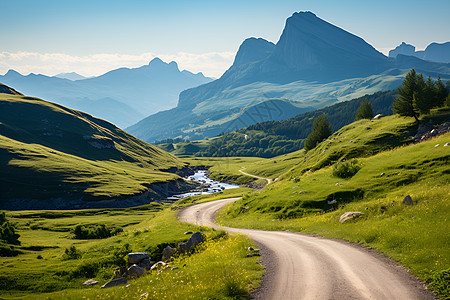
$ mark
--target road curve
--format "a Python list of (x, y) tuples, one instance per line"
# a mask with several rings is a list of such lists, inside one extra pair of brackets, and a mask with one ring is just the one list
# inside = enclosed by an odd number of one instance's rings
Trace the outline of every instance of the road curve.
[[(426, 290), (422, 282), (412, 276), (401, 266), (374, 251), (342, 241), (310, 236), (291, 232), (253, 230), (222, 227), (224, 230), (246, 234), (256, 242), (261, 248), (262, 257), (266, 270), (261, 286), (251, 297), (255, 299), (398, 299), (402, 300), (423, 299), (437, 299), (433, 294)], [(215, 213), (225, 205), (240, 198), (229, 198), (190, 206), (179, 212), (180, 221), (220, 228), (214, 224)]]

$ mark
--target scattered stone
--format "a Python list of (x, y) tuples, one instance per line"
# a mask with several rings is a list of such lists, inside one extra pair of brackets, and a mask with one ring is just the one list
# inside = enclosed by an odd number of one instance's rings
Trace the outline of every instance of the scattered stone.
[(384, 176), (386, 174), (384, 172), (380, 174), (380, 177)]
[(306, 193), (306, 191), (300, 191), (297, 193), (301, 194)]
[(114, 274), (113, 278), (115, 279), (125, 277), (129, 276), (128, 275), (128, 271), (127, 267), (123, 266), (118, 268), (114, 271)]
[(135, 253), (129, 253), (128, 256), (128, 264), (131, 265), (139, 263), (142, 260), (146, 258), (150, 259), (150, 254), (145, 252), (137, 252)]
[(411, 196), (409, 195), (408, 195), (403, 199), (402, 203), (406, 205), (412, 205), (414, 204)]
[(204, 238), (204, 234), (201, 232), (196, 232), (191, 236), (189, 240), (186, 244), (187, 250), (188, 252), (194, 248), (194, 247), (202, 242), (203, 242)]
[(127, 282), (127, 278), (125, 277), (120, 278), (114, 279), (108, 282), (101, 286), (101, 288), (107, 288), (116, 286), (126, 284)]
[(377, 120), (383, 117), (383, 115), (382, 114), (378, 114), (372, 118), (372, 121)]
[(171, 270), (176, 270), (180, 268), (177, 267), (172, 267)]
[(367, 127), (364, 129), (369, 130), (371, 129), (371, 127)]
[(437, 144), (433, 147), (439, 147), (440, 145), (441, 144)]
[(187, 231), (183, 233), (186, 235), (193, 234), (193, 232), (191, 231)]
[(443, 147), (446, 147), (450, 145), (450, 143), (448, 141), (446, 144), (445, 143)]
[(339, 221), (340, 223), (344, 223), (345, 222), (359, 217), (365, 214), (361, 212), (347, 212), (340, 216), (340, 220)]
[(135, 264), (132, 265), (132, 266), (128, 268), (128, 271), (129, 277), (140, 277), (144, 275), (146, 271), (145, 269)]
[(187, 243), (183, 242), (179, 242), (177, 245), (177, 251), (181, 253), (183, 253), (187, 252)]
[(163, 261), (167, 261), (169, 259), (175, 254), (176, 250), (176, 249), (169, 246), (168, 246), (164, 248), (162, 254), (162, 259)]
[(147, 297), (148, 296), (148, 292), (146, 292), (142, 294), (141, 293), (140, 297)]
[(160, 269), (164, 268), (168, 265), (165, 262), (161, 261), (160, 261), (156, 263), (151, 267), (151, 270)]
[(334, 199), (335, 200), (327, 201), (327, 202), (329, 205), (332, 204), (336, 203), (338, 201)]
[(249, 248), (246, 250), (251, 251), (253, 251), (255, 249), (251, 247), (247, 247)]
[(345, 183), (336, 183), (336, 186), (343, 185)]
[(247, 254), (246, 257), (253, 257), (253, 254)]
[(348, 142), (352, 143), (355, 141), (351, 140)]
[(152, 265), (153, 265), (150, 260), (150, 258), (146, 258), (142, 260), (137, 264), (137, 265), (142, 268), (143, 268), (148, 271), (148, 269), (149, 271)]
[(99, 283), (100, 282), (92, 279), (88, 279), (90, 280), (86, 280), (83, 284), (84, 285), (94, 285)]
[(294, 186), (293, 189), (300, 187), (298, 186)]

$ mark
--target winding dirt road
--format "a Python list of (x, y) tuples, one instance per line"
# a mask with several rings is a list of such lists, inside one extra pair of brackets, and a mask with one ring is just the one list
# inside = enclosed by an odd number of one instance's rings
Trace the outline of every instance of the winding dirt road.
[[(411, 275), (402, 267), (374, 251), (342, 241), (316, 237), (290, 232), (252, 230), (223, 227), (224, 230), (246, 234), (256, 242), (261, 248), (263, 264), (266, 268), (266, 273), (263, 277), (261, 286), (251, 297), (255, 299), (386, 299), (392, 300), (429, 299), (436, 299), (432, 293), (428, 292), (420, 281)], [(194, 205), (183, 209), (179, 215), (180, 220), (187, 222), (219, 228), (214, 222), (215, 213), (225, 205), (240, 198), (231, 198)]]
[(239, 170), (239, 172), (250, 177), (256, 178), (258, 179), (262, 179), (267, 181), (267, 185), (268, 184), (272, 183), (272, 179), (268, 178), (266, 178), (255, 175), (250, 174), (245, 172), (241, 170)]

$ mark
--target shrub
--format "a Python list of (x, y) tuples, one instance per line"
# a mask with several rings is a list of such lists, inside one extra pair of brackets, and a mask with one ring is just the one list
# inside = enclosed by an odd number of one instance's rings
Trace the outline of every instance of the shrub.
[(430, 287), (435, 291), (439, 294), (438, 295), (442, 297), (442, 299), (450, 299), (450, 269), (447, 269), (440, 272), (435, 273), (432, 277), (431, 280)]
[(21, 236), (15, 232), (15, 229), (13, 225), (9, 223), (9, 222), (6, 218), (5, 212), (2, 211), (0, 214), (0, 240), (2, 240), (8, 244), (19, 245), (20, 245), (20, 241), (17, 239)]
[(332, 174), (337, 177), (344, 178), (349, 178), (354, 176), (361, 168), (358, 164), (358, 160), (353, 160), (351, 161), (343, 162), (339, 162), (333, 166), (333, 170)]
[(355, 121), (362, 119), (372, 119), (374, 115), (372, 106), (370, 102), (369, 103), (367, 99), (365, 99), (360, 105), (358, 109), (356, 114)]
[(66, 248), (65, 250), (65, 254), (63, 255), (63, 259), (66, 260), (76, 259), (81, 258), (81, 254), (78, 249), (74, 246), (69, 247), (71, 248)]
[(104, 224), (99, 224), (97, 225), (78, 225), (74, 228), (73, 232), (75, 236), (76, 239), (98, 239), (110, 237), (116, 235), (124, 230), (120, 227), (111, 227), (107, 226)]

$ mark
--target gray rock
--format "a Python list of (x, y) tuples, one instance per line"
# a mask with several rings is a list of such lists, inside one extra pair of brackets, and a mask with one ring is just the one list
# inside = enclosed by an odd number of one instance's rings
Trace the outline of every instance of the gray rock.
[(150, 254), (145, 252), (138, 252), (134, 253), (129, 253), (128, 256), (128, 264), (130, 265), (139, 263), (142, 260), (146, 258), (149, 258), (150, 260)]
[(193, 232), (191, 231), (187, 231), (183, 233), (186, 235), (193, 234)]
[(142, 268), (143, 268), (148, 271), (148, 269), (149, 271), (152, 265), (153, 265), (150, 260), (149, 258), (144, 258), (146, 259), (141, 260), (137, 265)]
[(128, 275), (128, 269), (124, 266), (117, 268), (114, 272), (114, 277), (115, 279), (125, 277), (129, 276)]
[(402, 203), (406, 205), (412, 205), (414, 204), (412, 199), (410, 195), (408, 195), (403, 199)]
[(339, 221), (340, 223), (344, 223), (345, 222), (359, 217), (365, 214), (361, 212), (347, 212), (343, 214), (342, 214)]
[(191, 236), (189, 240), (186, 244), (187, 248), (187, 251), (189, 251), (191, 250), (197, 245), (204, 241), (204, 234), (201, 232), (196, 232)]
[(187, 252), (188, 251), (187, 248), (187, 243), (183, 242), (179, 242), (177, 245), (177, 248), (178, 252), (183, 253)]
[(86, 280), (83, 284), (84, 285), (94, 285), (99, 283), (100, 282), (92, 279), (88, 279), (90, 280)]
[(156, 263), (151, 267), (151, 270), (159, 269), (163, 269), (167, 266), (169, 266), (164, 262), (160, 261)]
[(132, 266), (128, 268), (128, 271), (129, 277), (140, 277), (145, 274), (146, 270), (143, 268), (135, 264), (132, 265)]
[(126, 284), (127, 282), (127, 278), (125, 277), (120, 278), (114, 279), (108, 282), (101, 286), (101, 288), (107, 288), (116, 286)]
[(164, 248), (162, 254), (162, 259), (163, 261), (167, 261), (169, 259), (175, 254), (176, 250), (176, 249), (169, 246), (168, 246)]
[(377, 120), (383, 117), (383, 115), (382, 114), (378, 114), (372, 118), (372, 122), (374, 120)]

